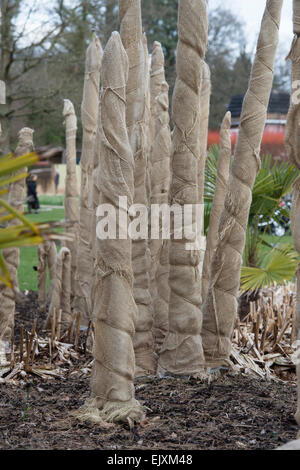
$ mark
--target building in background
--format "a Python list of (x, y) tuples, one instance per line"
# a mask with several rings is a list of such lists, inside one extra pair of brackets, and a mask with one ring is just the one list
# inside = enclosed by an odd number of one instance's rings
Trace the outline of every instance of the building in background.
[[(290, 95), (287, 93), (272, 93), (270, 97), (266, 124), (263, 136), (261, 150), (261, 154), (271, 154), (275, 159), (286, 160), (286, 153), (284, 144), (286, 121), (290, 103)], [(244, 97), (244, 95), (234, 95), (231, 99), (227, 110), (231, 112), (232, 118), (232, 140), (233, 148), (237, 140)], [(219, 132), (209, 131), (208, 146), (219, 143), (220, 139)]]
[[(50, 147), (43, 147), (36, 149), (38, 152), (43, 153), (51, 149), (51, 158), (44, 160), (38, 162), (30, 168), (30, 172), (38, 177), (37, 186), (38, 194), (45, 195), (64, 194), (65, 190), (66, 164), (66, 153), (65, 148), (61, 147), (54, 148)], [(81, 156), (81, 152), (77, 151), (77, 180), (80, 185), (80, 178), (81, 174), (79, 165)], [(57, 173), (59, 174), (59, 184), (57, 190), (55, 182)]]

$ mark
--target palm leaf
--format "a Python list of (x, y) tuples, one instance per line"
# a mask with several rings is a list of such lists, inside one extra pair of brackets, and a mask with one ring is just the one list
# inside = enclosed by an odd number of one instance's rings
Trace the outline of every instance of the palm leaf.
[(291, 244), (283, 244), (272, 249), (265, 258), (264, 261), (260, 267), (255, 267), (243, 266), (241, 273), (241, 287), (242, 291), (255, 291), (267, 287), (271, 287), (276, 284), (280, 284), (293, 278), (299, 262), (299, 256)]
[(37, 153), (32, 152), (25, 155), (17, 157), (13, 159), (5, 157), (0, 157), (0, 187), (5, 185), (6, 183), (3, 184), (3, 177), (11, 174), (23, 168), (30, 166), (39, 161), (39, 157)]
[[(11, 277), (9, 271), (5, 263), (2, 253), (3, 249), (13, 248), (27, 246), (37, 245), (43, 242), (43, 239), (48, 238), (53, 239), (63, 237), (50, 230), (59, 224), (50, 222), (46, 223), (35, 224), (31, 222), (22, 214), (4, 200), (0, 198), (0, 223), (16, 220), (16, 224), (4, 228), (0, 228), (0, 281), (12, 288)], [(37, 153), (33, 152), (25, 155), (14, 158), (12, 154), (0, 157), (0, 187), (5, 188), (0, 191), (0, 196), (8, 193), (8, 190), (4, 187), (26, 178), (28, 172), (18, 172), (23, 168), (30, 166), (40, 160)]]
[(11, 288), (12, 288), (11, 276), (9, 271), (5, 263), (2, 253), (0, 251), (0, 269), (3, 274), (4, 275), (0, 275), (0, 280), (7, 286)]

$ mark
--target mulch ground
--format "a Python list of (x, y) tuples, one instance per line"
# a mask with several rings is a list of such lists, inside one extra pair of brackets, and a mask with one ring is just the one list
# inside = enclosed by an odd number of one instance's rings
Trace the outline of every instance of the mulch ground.
[[(73, 376), (71, 366), (64, 379), (45, 380), (31, 377), (29, 383), (19, 381), (16, 385), (0, 385), (0, 449), (57, 449), (84, 450), (88, 449), (123, 450), (145, 449), (180, 450), (207, 450), (236, 449), (241, 450), (274, 449), (283, 443), (295, 439), (298, 429), (294, 418), (297, 396), (296, 384), (292, 381), (284, 383), (270, 383), (250, 377), (227, 374), (216, 379), (209, 385), (201, 383), (193, 379), (160, 379), (156, 377), (138, 379), (136, 383), (136, 397), (147, 409), (147, 423), (130, 430), (127, 425), (103, 425), (82, 423), (70, 416), (70, 412), (79, 408), (89, 396), (89, 377)], [(26, 300), (18, 303), (16, 318), (16, 337), (20, 325), (31, 328), (34, 318), (38, 313), (36, 294), (31, 293)], [(42, 327), (43, 318), (38, 317), (38, 330)], [(82, 365), (87, 361), (87, 357), (82, 357)], [(74, 369), (78, 368), (78, 364), (74, 364)]]

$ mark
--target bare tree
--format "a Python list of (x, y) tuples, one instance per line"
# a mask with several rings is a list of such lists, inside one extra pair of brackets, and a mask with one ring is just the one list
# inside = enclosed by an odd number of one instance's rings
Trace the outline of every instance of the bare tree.
[[(28, 7), (23, 0), (0, 0), (2, 19), (0, 30), (0, 54), (1, 58), (0, 69), (0, 80), (4, 81), (7, 87), (6, 104), (2, 112), (3, 135), (2, 140), (2, 150), (8, 151), (11, 141), (11, 128), (10, 124), (13, 118), (21, 117), (28, 112), (32, 103), (39, 98), (41, 94), (45, 97), (47, 93), (51, 95), (54, 91), (48, 90), (46, 86), (37, 91), (27, 82), (28, 86), (24, 87), (24, 79), (30, 74), (47, 58), (54, 52), (59, 39), (65, 27), (64, 19), (61, 13), (65, 0), (56, 0), (51, 10), (53, 20), (48, 21), (50, 17), (48, 9), (44, 20), (33, 30), (29, 34), (28, 26), (31, 22), (32, 17), (40, 6), (36, 0), (32, 0)], [(22, 14), (22, 21), (19, 20)], [(36, 38), (31, 41), (31, 37)]]

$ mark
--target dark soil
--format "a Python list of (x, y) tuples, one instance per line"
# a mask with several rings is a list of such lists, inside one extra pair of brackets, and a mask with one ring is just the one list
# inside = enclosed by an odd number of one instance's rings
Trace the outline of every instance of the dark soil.
[(238, 314), (241, 321), (243, 321), (250, 312), (250, 306), (251, 302), (256, 302), (258, 299), (260, 295), (259, 290), (258, 292), (254, 292), (252, 293), (246, 292), (241, 295), (239, 299), (238, 308)]
[(20, 327), (22, 326), (29, 331), (31, 331), (33, 324), (34, 320), (37, 319), (37, 327), (36, 329), (38, 334), (41, 334), (44, 323), (46, 319), (46, 314), (41, 314), (39, 310), (37, 292), (29, 292), (26, 296), (22, 293), (16, 304), (15, 321), (15, 336), (16, 344), (18, 344), (20, 336)]
[[(69, 376), (64, 379), (44, 380), (32, 377), (30, 389), (24, 382), (14, 385), (0, 385), (0, 449), (99, 449), (112, 450), (135, 449), (198, 450), (237, 449), (241, 450), (274, 449), (283, 443), (295, 439), (298, 429), (293, 416), (296, 408), (296, 386), (294, 382), (280, 383), (269, 383), (248, 377), (226, 374), (207, 385), (192, 379), (167, 379), (149, 378), (139, 379), (136, 383), (136, 396), (144, 406), (148, 407), (146, 423), (131, 430), (125, 425), (101, 425), (81, 423), (68, 414), (79, 408), (89, 396), (89, 378)], [(37, 311), (36, 294), (30, 294), (26, 301), (18, 305), (16, 319), (16, 333), (21, 323), (30, 329)], [(41, 328), (43, 319), (39, 319), (37, 327)], [(88, 358), (82, 357), (82, 365)]]

